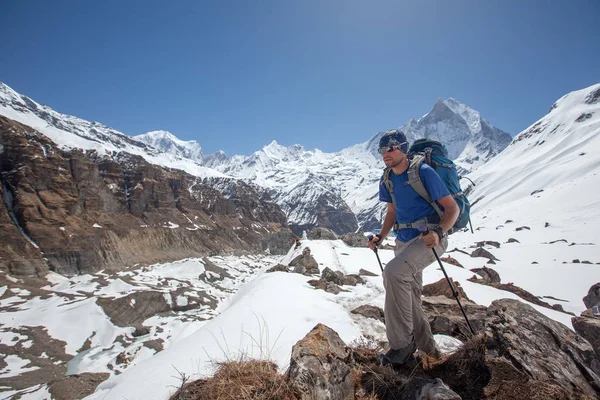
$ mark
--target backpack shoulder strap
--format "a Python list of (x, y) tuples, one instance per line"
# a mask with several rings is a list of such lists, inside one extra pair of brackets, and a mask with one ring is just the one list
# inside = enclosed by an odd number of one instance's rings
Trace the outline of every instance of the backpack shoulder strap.
[(431, 205), (439, 216), (441, 218), (443, 214), (442, 210), (440, 208), (434, 200), (431, 197), (428, 192), (423, 183), (420, 176), (420, 170), (421, 166), (426, 159), (427, 155), (417, 154), (411, 160), (408, 170), (408, 184), (426, 201)]
[(387, 167), (389, 168), (385, 168), (382, 181), (381, 183), (382, 185), (383, 183), (391, 197), (393, 206), (395, 211), (396, 207), (396, 202), (394, 194), (394, 186), (393, 182), (389, 177), (391, 170), (391, 168)]

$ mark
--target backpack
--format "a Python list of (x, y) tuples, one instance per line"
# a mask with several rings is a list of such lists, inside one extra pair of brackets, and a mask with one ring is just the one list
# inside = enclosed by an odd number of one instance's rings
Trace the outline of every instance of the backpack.
[[(444, 145), (437, 141), (429, 139), (417, 139), (409, 149), (408, 184), (424, 199), (432, 206), (441, 219), (443, 212), (440, 207), (430, 196), (421, 180), (419, 173), (420, 168), (423, 162), (435, 169), (459, 207), (459, 215), (449, 234), (453, 233), (466, 227), (469, 222), (470, 216), (470, 203), (460, 187), (459, 179), (455, 164), (448, 157), (447, 149)], [(396, 206), (393, 190), (393, 183), (389, 178), (391, 168), (386, 168), (384, 171), (383, 183), (390, 194), (395, 209)], [(403, 227), (410, 227), (414, 224), (394, 224), (394, 231)], [(429, 228), (431, 224), (426, 221), (425, 225)]]

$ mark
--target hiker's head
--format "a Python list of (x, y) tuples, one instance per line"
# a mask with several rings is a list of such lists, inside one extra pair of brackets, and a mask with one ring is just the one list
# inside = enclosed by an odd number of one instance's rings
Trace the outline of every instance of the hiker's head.
[(406, 157), (406, 153), (408, 152), (408, 143), (406, 137), (402, 131), (398, 130), (393, 130), (385, 133), (380, 140), (378, 152), (382, 155), (385, 166), (394, 168), (402, 163)]
[(381, 138), (379, 142), (379, 153), (383, 155), (386, 152), (392, 152), (396, 150), (399, 150), (404, 153), (408, 153), (408, 143), (407, 139), (405, 135), (402, 131), (398, 130), (392, 130), (385, 133)]

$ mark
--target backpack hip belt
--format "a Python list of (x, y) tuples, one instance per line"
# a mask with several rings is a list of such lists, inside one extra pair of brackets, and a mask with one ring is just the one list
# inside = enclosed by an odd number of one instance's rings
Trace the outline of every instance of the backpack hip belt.
[(422, 219), (409, 223), (395, 223), (392, 230), (396, 231), (400, 229), (410, 228), (419, 229), (419, 228), (424, 226), (428, 228), (429, 229), (433, 229), (439, 226), (439, 224), (436, 224), (428, 222), (427, 219)]

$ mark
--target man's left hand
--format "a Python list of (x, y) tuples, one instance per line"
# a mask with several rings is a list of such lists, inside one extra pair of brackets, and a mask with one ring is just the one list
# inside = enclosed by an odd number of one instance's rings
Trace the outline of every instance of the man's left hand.
[(436, 232), (430, 231), (425, 234), (426, 233), (421, 233), (420, 238), (420, 239), (424, 241), (427, 248), (434, 248), (439, 245), (440, 241), (438, 236)]

